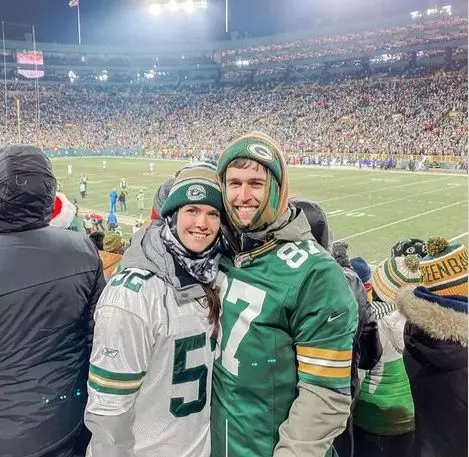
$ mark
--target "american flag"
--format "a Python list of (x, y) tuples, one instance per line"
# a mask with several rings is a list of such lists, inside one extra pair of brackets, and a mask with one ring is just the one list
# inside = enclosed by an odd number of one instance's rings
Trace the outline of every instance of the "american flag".
[(68, 4), (70, 8), (79, 7), (79, 0), (70, 0), (68, 3)]

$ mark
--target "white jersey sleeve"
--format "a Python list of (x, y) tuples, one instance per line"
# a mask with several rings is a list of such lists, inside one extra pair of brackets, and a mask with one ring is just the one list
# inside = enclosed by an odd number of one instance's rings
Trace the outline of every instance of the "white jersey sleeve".
[(92, 433), (92, 438), (86, 456), (134, 457), (133, 449), (135, 442), (132, 425), (134, 421), (134, 403), (148, 368), (154, 343), (153, 330), (154, 322), (149, 314), (144, 294), (138, 293), (143, 283), (151, 274), (137, 270), (134, 274), (132, 282), (127, 282), (125, 286), (118, 283), (126, 279), (126, 272), (116, 276), (111, 283), (107, 285), (100, 298), (95, 313), (95, 328), (88, 383), (89, 398), (85, 415), (85, 423)]

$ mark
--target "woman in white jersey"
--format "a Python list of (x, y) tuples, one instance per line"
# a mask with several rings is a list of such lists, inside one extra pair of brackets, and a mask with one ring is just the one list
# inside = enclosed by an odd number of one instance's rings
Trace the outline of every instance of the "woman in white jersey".
[(222, 199), (215, 168), (211, 164), (199, 163), (181, 169), (161, 210), (162, 218), (136, 233), (122, 261), (123, 270), (108, 283), (96, 307), (94, 337), (88, 384), (89, 397), (84, 420), (92, 435), (87, 452), (87, 457), (210, 457), (210, 408), (212, 368), (214, 356), (212, 345), (220, 304), (214, 287), (220, 253), (219, 231), (222, 208)]

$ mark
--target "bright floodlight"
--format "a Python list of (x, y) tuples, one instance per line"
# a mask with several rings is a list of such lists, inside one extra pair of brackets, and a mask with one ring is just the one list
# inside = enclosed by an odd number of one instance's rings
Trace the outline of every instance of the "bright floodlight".
[(170, 11), (174, 12), (178, 10), (178, 4), (175, 0), (171, 0), (167, 5), (167, 9)]
[(195, 8), (195, 6), (193, 0), (188, 0), (183, 3), (183, 7), (184, 11), (188, 12), (192, 12)]
[(149, 5), (149, 10), (150, 14), (155, 15), (157, 15), (161, 13), (162, 11), (162, 5), (158, 3), (153, 3)]

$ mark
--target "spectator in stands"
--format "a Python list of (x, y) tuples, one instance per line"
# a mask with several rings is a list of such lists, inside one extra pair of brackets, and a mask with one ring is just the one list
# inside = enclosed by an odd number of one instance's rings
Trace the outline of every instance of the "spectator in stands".
[(303, 210), (310, 226), (314, 238), (322, 247), (328, 251), (331, 251), (333, 239), (332, 233), (329, 227), (326, 215), (322, 208), (315, 202), (309, 199), (293, 198), (290, 201), (295, 207)]
[(403, 331), (405, 319), (395, 308), (396, 294), (400, 288), (409, 285), (419, 285), (421, 277), (418, 267), (418, 256), (413, 256), (390, 258), (383, 261), (374, 271), (371, 279), (373, 291), (373, 299), (371, 307), (374, 318), (378, 323), (379, 335), (383, 350), (381, 358), (373, 368), (366, 372), (353, 413), (355, 455), (362, 457), (413, 457), (412, 448), (414, 433), (414, 410), (411, 391), (402, 356), (404, 348)]
[[(221, 358), (216, 361), (214, 369), (211, 421), (213, 455), (222, 455), (227, 452), (233, 457), (244, 455), (249, 448), (251, 455), (328, 455), (335, 437), (344, 430), (350, 407), (350, 368), (352, 356), (352, 342), (357, 326), (357, 304), (340, 268), (314, 240), (305, 214), (288, 203), (288, 180), (285, 160), (280, 147), (275, 140), (259, 132), (254, 132), (236, 139), (226, 148), (218, 162), (218, 176), (221, 183), (229, 227), (226, 232), (235, 255), (219, 264), (226, 277), (224, 282), (229, 289), (220, 322), (224, 334), (220, 349), (226, 352), (223, 364)], [(240, 311), (238, 306), (228, 306), (228, 302), (238, 303), (256, 295), (255, 302), (262, 304), (254, 313), (255, 318), (239, 343), (235, 355), (229, 355), (228, 334), (235, 334)], [(255, 440), (246, 433), (246, 424), (253, 422), (256, 433)], [(229, 423), (229, 437), (224, 426)], [(252, 375), (260, 381), (253, 382)]]
[(103, 241), (104, 241), (105, 233), (100, 231), (95, 231), (89, 235), (90, 240), (91, 240), (98, 250), (100, 251), (104, 250), (104, 246)]
[(89, 447), (89, 456), (139, 456), (210, 457), (210, 419), (211, 375), (214, 358), (211, 343), (218, 318), (220, 303), (215, 286), (220, 256), (219, 228), (223, 204), (215, 168), (200, 163), (197, 168), (183, 169), (176, 186), (162, 207), (161, 218), (135, 234), (122, 262), (124, 269), (106, 287), (97, 306), (95, 334), (89, 379), (90, 400), (87, 405), (85, 420), (93, 435)]
[(160, 186), (155, 194), (153, 205), (150, 216), (150, 220), (158, 220), (161, 208), (169, 193), (171, 188), (174, 183), (175, 178), (168, 178)]
[(104, 274), (107, 283), (112, 277), (120, 271), (120, 264), (124, 251), (125, 242), (119, 233), (110, 233), (105, 235), (103, 242), (103, 249), (99, 253), (101, 259), (103, 264)]
[(69, 229), (73, 223), (76, 213), (76, 208), (74, 204), (68, 200), (66, 196), (62, 192), (57, 192), (55, 198), (51, 221), (50, 221), (49, 225), (55, 227), (59, 227)]
[(417, 238), (407, 238), (409, 239), (402, 240), (396, 243), (391, 249), (391, 257), (395, 257), (411, 255), (416, 255), (420, 258), (425, 257), (427, 253), (427, 249), (425, 241)]
[[(359, 320), (357, 330), (354, 339), (351, 375), (352, 411), (359, 395), (361, 386), (360, 387), (359, 370), (372, 370), (380, 359), (383, 351), (378, 332), (378, 325), (367, 300), (367, 296), (366, 291), (362, 282), (357, 274), (353, 269), (348, 254), (348, 244), (344, 242), (336, 242), (332, 244), (331, 253), (336, 261), (342, 268), (346, 277), (350, 287), (354, 294), (358, 305), (358, 312)], [(353, 422), (352, 417), (349, 417), (346, 431), (334, 440), (334, 448), (339, 457), (347, 457), (353, 454)]]
[(367, 294), (367, 298), (368, 302), (372, 302), (372, 286), (370, 281), (372, 272), (370, 267), (366, 260), (361, 257), (356, 257), (351, 259), (350, 258), (350, 263), (351, 267), (356, 273), (360, 279), (364, 287)]
[(101, 263), (93, 244), (81, 235), (62, 228), (49, 226), (54, 206), (56, 182), (50, 162), (40, 150), (31, 146), (12, 146), (0, 149), (0, 249), (2, 260), (0, 264), (0, 345), (2, 355), (0, 361), (0, 455), (12, 457), (72, 457), (75, 442), (82, 429), (82, 419), (87, 396), (86, 385), (93, 331), (93, 315), (95, 306), (104, 285)]
[[(467, 133), (465, 123), (467, 116), (467, 72), (439, 72), (412, 76), (403, 70), (397, 77), (364, 73), (357, 79), (345, 79), (337, 81), (330, 72), (323, 80), (292, 85), (283, 82), (274, 91), (266, 84), (250, 85), (240, 94), (240, 89), (224, 86), (204, 94), (183, 90), (164, 92), (152, 89), (150, 85), (125, 85), (125, 90), (112, 86), (106, 90), (101, 84), (97, 87), (70, 86), (40, 87), (41, 113), (40, 139), (45, 147), (96, 149), (110, 147), (135, 148), (153, 151), (168, 158), (189, 157), (197, 150), (221, 150), (230, 140), (248, 129), (260, 129), (278, 137), (282, 147), (296, 157), (307, 156), (315, 163), (328, 163), (324, 157), (338, 154), (352, 157), (373, 152), (385, 154), (386, 158), (367, 162), (370, 166), (385, 167), (396, 155), (405, 154), (420, 158), (444, 155), (465, 156)], [(35, 125), (36, 99), (33, 85), (21, 87), (23, 124), (22, 133), (27, 142), (35, 140), (38, 133)], [(8, 142), (16, 142), (16, 132), (0, 123), (0, 135)], [(62, 128), (68, 120), (73, 121), (75, 128)], [(0, 112), (4, 111), (4, 99), (0, 97)]]
[(404, 361), (409, 378), (415, 407), (416, 435), (416, 445), (411, 457), (443, 456), (464, 457), (468, 456), (468, 412), (467, 408), (468, 386), (467, 348), (468, 328), (468, 256), (467, 249), (459, 243), (451, 244), (443, 237), (432, 237), (427, 242), (428, 254), (422, 259), (419, 266), (422, 276), (422, 286), (415, 288), (404, 288), (397, 296), (397, 306), (407, 319), (404, 334), (405, 342)]

